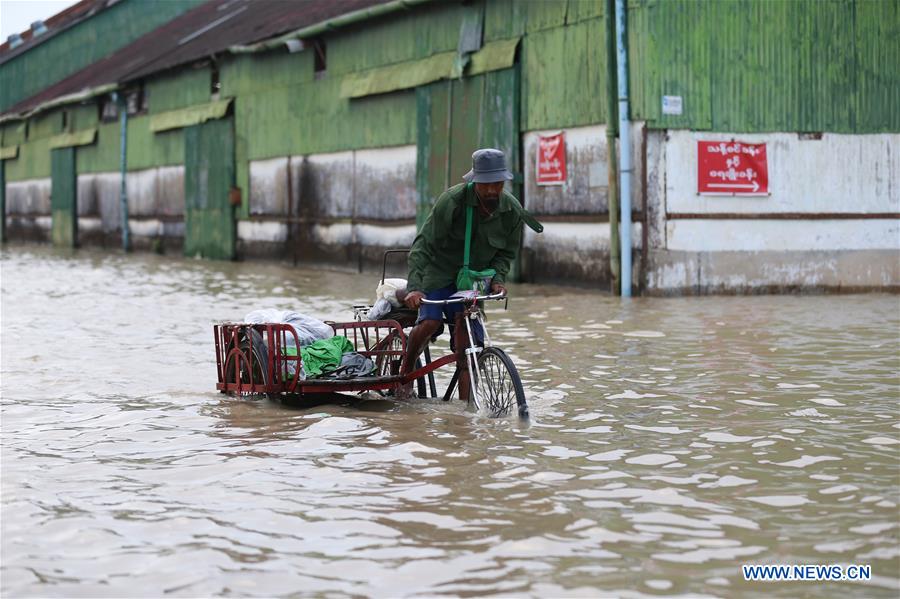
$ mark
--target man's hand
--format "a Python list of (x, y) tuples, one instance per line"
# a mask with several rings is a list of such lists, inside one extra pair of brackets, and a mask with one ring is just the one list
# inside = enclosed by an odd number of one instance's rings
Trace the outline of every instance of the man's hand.
[(421, 301), (425, 296), (424, 292), (418, 291), (412, 291), (407, 294), (404, 300), (406, 306), (411, 309), (417, 309), (421, 306)]
[(504, 285), (500, 283), (492, 283), (491, 288), (491, 294), (499, 294), (506, 295), (507, 291)]

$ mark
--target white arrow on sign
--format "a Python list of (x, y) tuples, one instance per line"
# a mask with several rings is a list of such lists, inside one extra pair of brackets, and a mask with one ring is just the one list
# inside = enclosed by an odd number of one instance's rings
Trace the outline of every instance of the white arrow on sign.
[(753, 184), (709, 184), (708, 187), (725, 188), (732, 189), (736, 188), (747, 189), (752, 189), (754, 192), (759, 190), (759, 184), (755, 180)]

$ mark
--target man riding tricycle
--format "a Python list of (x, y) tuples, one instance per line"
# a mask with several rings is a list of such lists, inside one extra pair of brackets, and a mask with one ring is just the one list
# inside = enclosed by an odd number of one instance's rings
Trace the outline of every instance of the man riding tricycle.
[[(515, 404), (521, 417), (529, 414), (519, 375), (511, 359), (500, 349), (492, 345), (483, 320), (483, 303), (506, 299), (506, 277), (520, 246), (524, 223), (539, 233), (542, 227), (503, 186), (512, 177), (500, 150), (484, 149), (473, 153), (473, 168), (463, 177), (466, 181), (447, 190), (439, 197), (409, 251), (409, 273), (405, 291), (398, 295), (408, 310), (402, 314), (388, 314), (382, 319), (330, 324), (335, 336), (345, 336), (347, 353), (359, 354), (357, 360), (371, 360), (371, 373), (351, 378), (326, 377), (313, 379), (301, 379), (303, 352), (289, 349), (302, 347), (295, 331), (288, 323), (222, 324), (215, 327), (219, 381), (218, 388), (224, 392), (300, 395), (364, 390), (393, 392), (399, 397), (412, 397), (414, 381), (422, 391), (427, 376), (434, 396), (433, 370), (455, 362), (457, 370), (443, 399), (448, 399), (458, 383), (459, 398), (498, 417), (509, 412)], [(445, 322), (451, 326), (451, 354), (432, 361), (426, 346), (441, 334)], [(413, 324), (408, 335), (403, 329)], [(419, 358), (425, 349), (425, 363)]]

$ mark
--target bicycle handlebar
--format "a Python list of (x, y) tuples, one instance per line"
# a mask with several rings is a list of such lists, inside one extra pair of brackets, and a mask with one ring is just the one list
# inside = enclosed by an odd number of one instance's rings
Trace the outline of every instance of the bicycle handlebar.
[(421, 301), (422, 304), (441, 305), (472, 302), (474, 301), (491, 300), (500, 300), (507, 299), (506, 293), (498, 293), (490, 295), (478, 296), (471, 298), (462, 297), (443, 300), (428, 300), (423, 298)]

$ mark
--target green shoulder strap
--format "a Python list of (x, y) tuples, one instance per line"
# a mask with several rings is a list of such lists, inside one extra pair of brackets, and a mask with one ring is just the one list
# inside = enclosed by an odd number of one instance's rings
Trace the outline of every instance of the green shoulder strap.
[[(470, 203), (466, 201), (466, 224), (464, 248), (464, 263), (463, 268), (468, 270), (470, 258), (470, 244), (471, 240), (472, 218), (473, 209)], [(470, 198), (474, 184), (470, 182), (467, 186), (466, 191), (466, 200)]]

